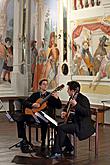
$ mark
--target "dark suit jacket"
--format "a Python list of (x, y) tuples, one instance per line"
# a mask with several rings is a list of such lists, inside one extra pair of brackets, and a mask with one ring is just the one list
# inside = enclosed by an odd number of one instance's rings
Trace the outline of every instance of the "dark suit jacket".
[[(79, 93), (76, 99), (77, 103), (77, 105), (73, 108), (75, 109), (75, 113), (72, 117), (72, 122), (73, 122), (75, 126), (75, 130), (76, 136), (80, 139), (78, 140), (83, 140), (91, 136), (95, 131), (95, 129), (92, 121), (91, 118), (90, 103), (87, 97), (80, 93)], [(66, 109), (68, 106), (68, 104), (67, 104), (64, 110), (65, 112), (66, 110)]]

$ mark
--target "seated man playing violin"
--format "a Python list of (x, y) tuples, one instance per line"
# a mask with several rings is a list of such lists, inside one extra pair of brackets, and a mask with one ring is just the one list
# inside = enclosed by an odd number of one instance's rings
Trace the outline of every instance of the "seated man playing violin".
[[(18, 122), (19, 128), (18, 133), (19, 131), (19, 138), (23, 138), (26, 142), (26, 135), (24, 127), (23, 122), (36, 122), (35, 117), (35, 113), (42, 111), (51, 116), (52, 118), (53, 112), (53, 111), (55, 108), (60, 109), (62, 106), (62, 104), (57, 92), (56, 91), (58, 90), (56, 90), (52, 92), (51, 93), (47, 91), (48, 85), (48, 80), (46, 79), (42, 79), (39, 83), (39, 89), (38, 91), (34, 93), (23, 102), (23, 108), (24, 106), (25, 113), (24, 117), (22, 121)], [(41, 141), (42, 141), (41, 145), (41, 149), (44, 149), (45, 147), (45, 143), (47, 130), (48, 124), (46, 121), (41, 118), (37, 117), (37, 120), (40, 121), (41, 127)]]
[[(80, 92), (80, 84), (76, 81), (71, 81), (67, 83), (68, 89), (67, 87), (67, 92), (70, 97), (68, 102), (67, 104), (61, 113), (61, 118), (65, 119), (63, 123), (58, 125), (57, 130), (56, 139), (55, 137), (55, 142), (52, 154), (50, 156), (48, 155), (50, 157), (54, 159), (59, 158), (63, 155), (61, 154), (68, 154), (66, 153), (72, 154), (70, 153), (74, 151), (74, 146), (72, 146), (72, 145), (69, 138), (68, 138), (67, 134), (71, 134), (74, 135), (74, 132), (79, 139), (79, 140), (83, 140), (91, 136), (94, 132), (95, 131), (94, 126), (91, 119), (90, 104), (88, 98), (81, 93)], [(64, 150), (62, 152), (62, 147), (63, 147), (65, 146)], [(71, 118), (71, 122), (70, 120)]]

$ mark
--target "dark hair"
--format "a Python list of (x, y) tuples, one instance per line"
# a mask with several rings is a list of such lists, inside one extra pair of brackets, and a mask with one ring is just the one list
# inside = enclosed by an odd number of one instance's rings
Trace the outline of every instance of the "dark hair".
[(48, 84), (48, 81), (45, 77), (43, 80), (42, 78), (39, 82), (39, 85), (41, 85), (43, 81), (47, 81)]
[(38, 42), (34, 40), (31, 42), (31, 47), (34, 47), (34, 43), (35, 44)]
[(80, 84), (76, 81), (71, 81), (66, 84), (69, 86), (70, 90), (76, 90), (80, 91)]
[(5, 39), (6, 44), (8, 41), (11, 43), (11, 38), (7, 37)]

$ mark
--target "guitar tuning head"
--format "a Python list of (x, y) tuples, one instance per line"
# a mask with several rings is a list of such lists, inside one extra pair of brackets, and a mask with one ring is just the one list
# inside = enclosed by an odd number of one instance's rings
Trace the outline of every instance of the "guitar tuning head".
[(61, 84), (60, 87), (63, 88), (65, 87), (64, 84)]
[(60, 90), (61, 90), (65, 87), (64, 84), (62, 84), (58, 87), (59, 89)]
[(56, 88), (55, 91), (59, 91), (63, 89), (64, 88), (64, 84), (62, 84)]

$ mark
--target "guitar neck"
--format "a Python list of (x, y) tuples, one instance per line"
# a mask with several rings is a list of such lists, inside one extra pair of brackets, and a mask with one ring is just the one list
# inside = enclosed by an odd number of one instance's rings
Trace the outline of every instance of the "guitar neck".
[(45, 97), (45, 98), (41, 100), (40, 105), (41, 105), (48, 100), (51, 95), (51, 92), (50, 94)]
[(41, 105), (48, 100), (52, 93), (55, 92), (62, 90), (64, 87), (63, 83), (62, 85), (59, 86), (55, 89), (48, 95), (43, 99), (42, 100), (40, 103), (40, 105)]

